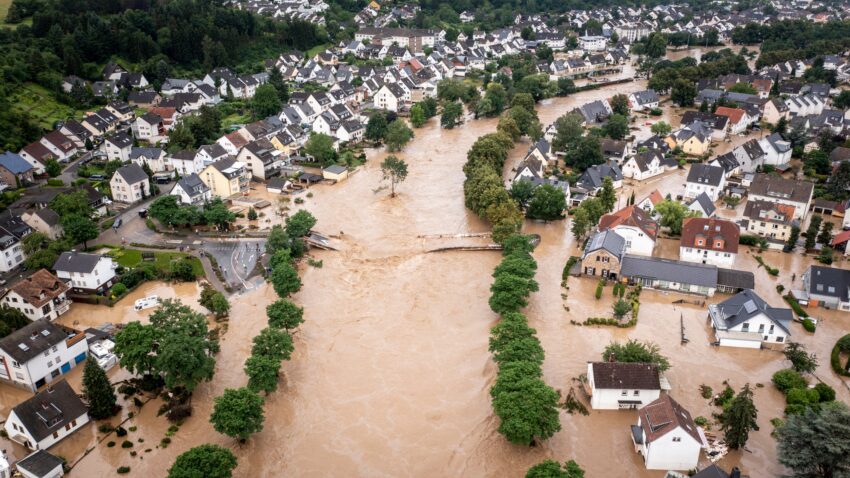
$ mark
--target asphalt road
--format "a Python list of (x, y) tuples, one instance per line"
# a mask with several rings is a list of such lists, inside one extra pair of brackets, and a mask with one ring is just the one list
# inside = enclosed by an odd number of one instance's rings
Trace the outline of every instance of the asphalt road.
[(254, 269), (265, 247), (265, 239), (250, 239), (244, 238), (236, 240), (232, 240), (213, 238), (205, 238), (199, 247), (215, 258), (227, 282), (234, 286), (240, 286), (246, 290), (254, 288), (257, 283), (248, 277)]

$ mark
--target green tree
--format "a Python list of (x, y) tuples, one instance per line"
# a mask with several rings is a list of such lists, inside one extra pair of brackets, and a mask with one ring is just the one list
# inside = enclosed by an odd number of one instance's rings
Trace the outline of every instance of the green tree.
[(258, 219), (258, 214), (254, 208), (250, 206), (247, 215), (247, 219), (250, 221), (254, 221)]
[(536, 281), (509, 274), (497, 276), (494, 282), (491, 286), (491, 296), (489, 300), (489, 305), (494, 312), (501, 314), (508, 312), (515, 312), (527, 306), (528, 305), (527, 298), (530, 293), (538, 291), (538, 285)]
[(396, 120), (389, 124), (385, 132), (384, 140), (388, 151), (393, 152), (401, 150), (413, 137), (413, 131), (401, 120)]
[(253, 339), (252, 355), (257, 356), (265, 356), (273, 358), (279, 362), (283, 360), (289, 360), (294, 349), (292, 338), (288, 331), (277, 328), (268, 327), (261, 330), (260, 334), (256, 335)]
[(604, 361), (611, 361), (629, 363), (652, 363), (657, 365), (658, 369), (662, 372), (668, 370), (670, 366), (668, 359), (660, 353), (660, 349), (657, 345), (651, 342), (642, 342), (632, 339), (623, 344), (616, 342), (611, 342), (604, 350), (602, 356)]
[(478, 115), (489, 117), (497, 116), (503, 112), (508, 103), (508, 98), (507, 93), (502, 85), (498, 83), (491, 83), (487, 86), (485, 94), (481, 101), (478, 104), (477, 111)]
[(629, 131), (628, 120), (624, 115), (614, 114), (610, 116), (607, 122), (603, 127), (603, 132), (609, 137), (615, 140), (622, 140), (627, 136)]
[(204, 444), (193, 448), (179, 455), (168, 472), (167, 478), (231, 478), (233, 469), (237, 467), (237, 459), (229, 449), (214, 444)]
[(565, 194), (563, 190), (549, 184), (544, 184), (534, 189), (532, 197), (528, 204), (527, 214), (529, 218), (549, 221), (563, 218), (563, 213), (567, 206)]
[(562, 466), (560, 463), (553, 460), (545, 460), (529, 469), (524, 478), (584, 478), (585, 473), (577, 463), (573, 460), (568, 461)]
[(525, 92), (521, 92), (514, 94), (514, 95), (511, 101), (511, 108), (521, 108), (527, 111), (533, 112), (535, 107), (535, 101), (532, 94)]
[(49, 159), (46, 164), (45, 169), (48, 175), (52, 178), (59, 176), (62, 172), (62, 166), (58, 161), (54, 159)]
[(696, 89), (693, 82), (684, 78), (680, 78), (673, 83), (671, 91), (671, 99), (677, 106), (684, 107), (692, 106), (696, 95)]
[(578, 244), (581, 240), (589, 230), (591, 226), (587, 211), (586, 209), (579, 207), (573, 214), (571, 221), (571, 231)]
[(728, 91), (731, 92), (739, 93), (756, 95), (758, 92), (755, 87), (752, 86), (752, 84), (744, 82), (738, 82), (731, 87)]
[(806, 388), (808, 384), (804, 376), (799, 372), (793, 369), (783, 369), (774, 373), (772, 377), (772, 381), (777, 388), (784, 393), (792, 389), (799, 388)]
[(415, 128), (420, 128), (426, 123), (427, 119), (425, 113), (424, 108), (421, 103), (415, 103), (411, 108), (410, 113), (410, 117), (411, 125)]
[(285, 299), (280, 299), (267, 306), (267, 313), (269, 326), (275, 328), (279, 328), (287, 330), (291, 330), (297, 328), (303, 321), (303, 308), (299, 307), (290, 301)]
[(406, 179), (408, 172), (407, 163), (403, 160), (396, 157), (397, 156), (389, 155), (381, 162), (381, 169), (384, 181), (390, 180), (391, 190), (391, 197), (395, 197), (395, 185), (402, 182)]
[(591, 136), (586, 136), (577, 140), (574, 146), (566, 151), (565, 161), (566, 165), (578, 172), (582, 172), (592, 166), (605, 163), (605, 159), (602, 152), (599, 140), (595, 137)]
[(659, 32), (652, 32), (647, 38), (645, 44), (645, 53), (649, 58), (654, 59), (660, 58), (665, 56), (666, 52), (667, 40), (664, 34)]
[(811, 219), (806, 234), (805, 249), (810, 250), (814, 248), (816, 244), (817, 236), (823, 218), (819, 215), (814, 215)]
[(263, 429), (264, 416), (263, 409), (263, 398), (246, 387), (238, 389), (226, 389), (222, 395), (214, 399), (214, 406), (210, 421), (216, 431), (237, 439), (241, 442), (245, 442), (250, 435), (259, 432)]
[(493, 400), (494, 411), (500, 419), (499, 431), (512, 443), (527, 445), (533, 444), (536, 439), (547, 439), (561, 429), (559, 420), (558, 401), (558, 393), (538, 378), (521, 379), (515, 384), (512, 390), (502, 392), (495, 396)]
[(555, 150), (560, 152), (567, 151), (583, 136), (584, 130), (582, 124), (583, 120), (579, 114), (570, 113), (558, 118), (555, 123), (555, 134), (552, 145)]
[(307, 236), (313, 228), (317, 222), (316, 218), (308, 211), (304, 210), (300, 210), (293, 215), (287, 218), (285, 222), (285, 229), (286, 235), (290, 238), (299, 238)]
[(534, 184), (530, 181), (526, 179), (520, 179), (512, 182), (510, 192), (511, 197), (521, 205), (525, 205), (531, 199), (534, 194), (535, 188)]
[(268, 83), (274, 87), (276, 91), (281, 104), (285, 104), (289, 99), (290, 95), (288, 85), (284, 80), (279, 69), (275, 68), (272, 68), (269, 73)]
[(557, 81), (557, 90), (559, 96), (567, 96), (576, 92), (576, 88), (575, 84), (573, 80), (565, 77), (560, 77)]
[[(529, 338), (534, 339), (536, 331), (527, 325), (527, 320), (520, 312), (507, 312), (503, 316), (499, 323), (492, 328), (489, 341), (489, 351), (497, 355), (509, 349), (510, 345)], [(526, 354), (526, 362), (534, 355), (542, 356), (542, 346), (537, 353)], [(502, 363), (511, 362), (505, 360), (500, 360), (497, 362)]]
[(784, 425), (776, 430), (777, 446), (777, 454), (780, 463), (794, 472), (794, 478), (838, 478), (850, 474), (850, 411), (842, 402), (831, 402), (816, 409), (808, 408), (801, 414), (788, 416)]
[(672, 130), (672, 126), (664, 121), (658, 121), (651, 126), (651, 132), (656, 135), (660, 137), (664, 137), (668, 135)]
[(446, 129), (451, 129), (460, 124), (463, 113), (463, 108), (461, 104), (453, 101), (451, 101), (444, 104), (441, 119), (441, 126)]
[(282, 104), (277, 91), (274, 85), (267, 83), (257, 87), (251, 103), (253, 114), (256, 119), (266, 118), (272, 116), (276, 116), (282, 110)]
[(265, 245), (266, 254), (273, 255), (280, 250), (289, 250), (289, 245), (290, 241), (288, 236), (284, 231), (283, 227), (279, 225), (274, 225), (271, 229)]
[(738, 449), (744, 447), (748, 439), (750, 430), (758, 430), (757, 420), (757, 410), (753, 402), (753, 394), (748, 384), (746, 384), (723, 412), (721, 416), (721, 428), (725, 435), (725, 440), (731, 449)]
[(71, 214), (62, 218), (61, 222), (65, 235), (72, 240), (75, 244), (83, 242), (84, 248), (87, 248), (87, 241), (97, 238), (100, 232), (96, 223), (88, 217), (80, 214)]
[(377, 111), (368, 119), (365, 135), (367, 139), (376, 142), (382, 141), (386, 135), (388, 126), (386, 113), (382, 111)]
[(225, 295), (210, 286), (207, 286), (202, 289), (199, 304), (206, 308), (218, 318), (228, 317), (230, 306)]
[(229, 229), (230, 224), (234, 222), (236, 218), (235, 214), (231, 212), (221, 198), (216, 197), (204, 206), (203, 217), (207, 224), (212, 224), (219, 228), (219, 230), (225, 230)]
[(844, 110), (850, 108), (850, 90), (842, 90), (838, 95), (838, 96), (833, 99), (833, 105), (837, 108)]
[(806, 350), (805, 346), (796, 342), (788, 342), (784, 350), (785, 358), (791, 362), (793, 370), (802, 373), (814, 373), (818, 365), (816, 354), (809, 354)]
[(499, 121), (497, 127), (497, 132), (505, 134), (510, 137), (513, 142), (519, 140), (522, 134), (516, 121), (511, 116), (504, 115), (499, 118)]
[(334, 139), (323, 133), (311, 133), (311, 134), (304, 147), (304, 152), (308, 155), (313, 157), (315, 161), (327, 166), (332, 164), (336, 159), (336, 152), (334, 148)]
[(688, 209), (684, 204), (667, 199), (655, 205), (655, 210), (661, 217), (661, 225), (669, 228), (672, 235), (677, 236), (681, 234), (684, 219), (691, 217), (699, 217), (699, 213)]
[(603, 185), (598, 196), (598, 198), (606, 213), (612, 211), (617, 202), (617, 198), (612, 179), (606, 176), (603, 180)]
[(823, 221), (820, 232), (816, 240), (822, 244), (827, 245), (831, 244), (832, 238), (833, 223), (829, 221)]
[(268, 394), (275, 391), (278, 385), (281, 361), (269, 356), (261, 355), (252, 355), (246, 361), (244, 370), (249, 379), (247, 388), (254, 392), (258, 393), (262, 391)]
[(626, 117), (629, 115), (629, 102), (628, 97), (624, 94), (616, 94), (611, 98), (609, 102), (614, 114), (620, 115)]
[(49, 207), (61, 217), (75, 214), (87, 217), (91, 217), (93, 212), (88, 199), (87, 193), (83, 190), (76, 190), (70, 193), (57, 195), (50, 203)]
[(90, 358), (86, 362), (83, 374), (83, 384), (82, 391), (89, 409), (89, 416), (96, 420), (108, 418), (115, 415), (118, 410), (116, 397), (112, 386), (104, 370), (98, 365), (94, 359)]
[(624, 316), (632, 311), (632, 307), (630, 303), (622, 299), (618, 299), (613, 305), (612, 308), (614, 316), (619, 319), (622, 319)]
[(298, 275), (297, 271), (293, 265), (287, 262), (276, 265), (273, 269), (271, 275), (271, 282), (277, 294), (281, 297), (286, 297), (293, 293), (301, 289), (301, 281)]
[(800, 232), (800, 228), (796, 225), (792, 225), (790, 233), (788, 238), (786, 242), (786, 246), (792, 248), (796, 247), (797, 241), (799, 240)]
[(191, 120), (185, 118), (176, 124), (169, 133), (169, 139), (167, 148), (168, 152), (176, 152), (193, 148), (196, 143), (196, 140), (190, 126)]

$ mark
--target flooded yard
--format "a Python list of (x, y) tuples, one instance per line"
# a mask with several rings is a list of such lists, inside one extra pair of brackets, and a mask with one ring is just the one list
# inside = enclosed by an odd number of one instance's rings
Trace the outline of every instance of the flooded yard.
[[(250, 352), (251, 340), (266, 324), (265, 306), (277, 297), (266, 285), (231, 298), (232, 314), (217, 360), (215, 379), (198, 387), (193, 399), (194, 415), (175, 433), (166, 449), (158, 446), (170, 424), (156, 414), (158, 402), (124, 408), (138, 414), (125, 425), (139, 427), (132, 435), (136, 458), (125, 449), (98, 444), (71, 472), (72, 477), (109, 476), (119, 466), (131, 466), (130, 477), (163, 477), (177, 455), (207, 441), (231, 448), (240, 460), (234, 476), (330, 476), (411, 477), (432, 476), (521, 477), (530, 466), (544, 459), (577, 460), (590, 476), (662, 477), (664, 472), (647, 472), (632, 448), (628, 427), (638, 417), (635, 411), (591, 411), (589, 416), (562, 414), (562, 431), (533, 449), (509, 444), (498, 432), (488, 393), (496, 372), (487, 348), (489, 331), (498, 318), (487, 307), (491, 274), (501, 255), (494, 252), (427, 252), (442, 246), (486, 243), (486, 239), (439, 238), (435, 236), (488, 232), (490, 227), (464, 208), (462, 190), (465, 153), (478, 136), (494, 131), (496, 120), (475, 121), (454, 130), (441, 130), (433, 118), (399, 156), (408, 162), (410, 172), (394, 199), (381, 184), (381, 151), (369, 151), (369, 163), (341, 184), (314, 186), (302, 206), (318, 217), (317, 230), (338, 236), (339, 251), (313, 251), (323, 267), (301, 266), (303, 288), (293, 299), (305, 308), (305, 322), (295, 336), (296, 354), (284, 365), (280, 388), (265, 400), (265, 428), (242, 446), (214, 431), (208, 421), (213, 397), (247, 382), (242, 367)], [(770, 375), (787, 364), (778, 352), (713, 348), (704, 307), (672, 304), (681, 296), (644, 290), (637, 327), (629, 329), (571, 325), (610, 306), (594, 300), (595, 280), (570, 278), (566, 311), (560, 275), (568, 256), (579, 254), (567, 221), (526, 224), (525, 232), (540, 234), (543, 240), (534, 253), (540, 291), (533, 294), (526, 312), (545, 349), (544, 380), (563, 394), (610, 341), (633, 338), (656, 341), (673, 364), (667, 373), (674, 397), (695, 415), (710, 417), (713, 410), (699, 394), (699, 384), (721, 390), (724, 379), (737, 389), (746, 383), (766, 385), (754, 390), (761, 430), (751, 434), (748, 452), (729, 454), (723, 465), (741, 464), (752, 476), (776, 476), (784, 470), (777, 464), (769, 419), (782, 416), (783, 399), (770, 383)], [(145, 319), (150, 313), (132, 311), (133, 300), (152, 294), (182, 298), (195, 307), (199, 290), (193, 284), (167, 285), (152, 283), (141, 287), (112, 309), (76, 304), (62, 322), (80, 327)], [(817, 313), (826, 319), (812, 336), (795, 323), (791, 333), (820, 357), (819, 377), (835, 387), (843, 401), (850, 395), (828, 368), (829, 350), (850, 322), (850, 315)], [(782, 304), (774, 285), (791, 286), (790, 272), (802, 273), (809, 259), (799, 255), (764, 253), (765, 261), (783, 271), (780, 279), (771, 278), (743, 251), (736, 267), (755, 270), (758, 292), (775, 307)], [(584, 102), (645, 88), (643, 81), (546, 101), (538, 110), (544, 125)], [(96, 428), (90, 426), (54, 449), (73, 461), (96, 442)], [(634, 187), (639, 198), (657, 187), (663, 191), (684, 181), (681, 169), (647, 183), (624, 187), (624, 199)], [(658, 250), (667, 257), (677, 257), (677, 242), (666, 240)], [(680, 343), (680, 316), (691, 343)], [(528, 149), (525, 143), (513, 150), (513, 162)]]

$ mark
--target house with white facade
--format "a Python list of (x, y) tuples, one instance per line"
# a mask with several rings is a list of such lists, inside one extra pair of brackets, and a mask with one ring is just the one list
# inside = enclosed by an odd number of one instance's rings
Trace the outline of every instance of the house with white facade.
[(607, 38), (603, 36), (589, 35), (585, 35), (578, 38), (579, 48), (585, 51), (601, 51), (605, 49), (607, 45)]
[(709, 305), (709, 317), (719, 346), (725, 346), (745, 348), (761, 348), (762, 344), (775, 343), (785, 343), (790, 336), (790, 324), (794, 317), (790, 308), (776, 308), (769, 305), (751, 289), (746, 289), (720, 303)]
[(212, 194), (210, 189), (201, 179), (197, 174), (190, 174), (190, 175), (182, 177), (171, 191), (170, 194), (178, 197), (181, 203), (200, 206), (212, 199)]
[(791, 291), (795, 298), (803, 305), (813, 308), (822, 307), (828, 309), (835, 309), (843, 311), (850, 311), (850, 270), (827, 266), (811, 265), (802, 276), (803, 289)]
[(102, 146), (102, 151), (106, 154), (108, 161), (117, 160), (123, 162), (129, 161), (130, 152), (133, 145), (133, 139), (128, 135), (122, 132), (106, 138)]
[(713, 201), (717, 201), (722, 193), (726, 181), (723, 167), (704, 164), (692, 164), (688, 173), (685, 192), (684, 196), (689, 199), (693, 199), (704, 193)]
[(118, 169), (110, 180), (110, 186), (113, 200), (129, 204), (142, 200), (151, 194), (150, 184), (148, 175), (144, 171), (138, 164), (132, 163)]
[(631, 435), (636, 452), (643, 456), (646, 468), (650, 470), (691, 470), (697, 466), (704, 443), (703, 435), (699, 430), (689, 412), (666, 394), (640, 409), (637, 424), (631, 426)]
[(116, 280), (115, 270), (117, 265), (112, 258), (95, 254), (68, 251), (61, 254), (52, 268), (58, 277), (68, 282), (74, 292), (90, 294), (97, 293), (103, 293), (111, 287)]
[(133, 134), (137, 139), (146, 141), (152, 143), (156, 143), (167, 137), (167, 133), (165, 129), (162, 117), (154, 113), (149, 112), (136, 118), (132, 126)]
[(793, 218), (801, 221), (805, 219), (809, 211), (813, 196), (814, 184), (807, 181), (786, 179), (781, 176), (772, 174), (756, 174), (748, 190), (748, 200), (759, 200), (782, 204), (794, 207)]
[(373, 100), (375, 107), (390, 111), (397, 112), (404, 105), (404, 99), (406, 94), (402, 87), (395, 83), (384, 83), (381, 87), (374, 95)]
[(587, 367), (587, 380), (584, 385), (586, 390), (591, 397), (591, 405), (593, 409), (598, 410), (637, 409), (657, 399), (661, 392), (661, 385), (659, 371), (657, 365), (648, 363), (596, 362), (588, 362)]
[[(64, 468), (65, 460), (49, 453), (43, 450), (38, 450), (23, 458), (15, 463), (15, 467), (23, 478), (61, 478), (64, 474)], [(1, 471), (0, 477), (5, 478)]]
[(652, 256), (656, 243), (658, 225), (648, 212), (635, 205), (631, 205), (616, 212), (602, 216), (599, 223), (599, 231), (612, 230), (625, 239), (625, 253), (646, 256)]
[(182, 176), (187, 175), (200, 173), (204, 167), (203, 157), (190, 150), (183, 150), (171, 154), (167, 159), (168, 163), (172, 169)]
[(658, 94), (652, 89), (645, 90), (631, 93), (628, 97), (630, 107), (632, 111), (641, 111), (650, 110), (658, 107), (660, 100)]
[(759, 140), (759, 144), (765, 153), (764, 164), (776, 166), (780, 166), (787, 165), (791, 159), (792, 151), (791, 143), (783, 138), (778, 133), (774, 133)]
[(641, 181), (645, 180), (677, 168), (678, 164), (675, 160), (666, 158), (662, 151), (655, 149), (640, 152), (624, 161), (621, 168), (623, 176), (629, 178)]
[(88, 346), (85, 333), (63, 327), (44, 319), (39, 319), (13, 332), (0, 340), (0, 380), (26, 390), (34, 392), (43, 386), (53, 382), (86, 359)]
[(8, 292), (2, 299), (2, 304), (20, 311), (32, 321), (44, 318), (51, 321), (56, 319), (61, 315), (69, 310), (71, 301), (65, 295), (71, 289), (66, 283), (45, 269), (40, 269), (31, 275), (22, 279), (11, 286)]
[(130, 156), (130, 161), (142, 167), (146, 165), (155, 173), (167, 171), (167, 170), (171, 169), (165, 151), (160, 148), (135, 147), (131, 149)]
[(4, 426), (6, 432), (11, 440), (33, 450), (46, 450), (84, 426), (89, 422), (88, 409), (78, 395), (65, 380), (61, 380), (13, 408)]
[(738, 225), (730, 221), (712, 218), (686, 218), (683, 222), (679, 251), (681, 260), (689, 262), (714, 265), (723, 268), (732, 268), (736, 259), (739, 245), (740, 229)]

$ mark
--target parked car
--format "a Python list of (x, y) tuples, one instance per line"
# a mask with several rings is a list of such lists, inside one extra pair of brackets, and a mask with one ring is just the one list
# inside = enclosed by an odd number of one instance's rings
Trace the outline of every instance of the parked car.
[(143, 218), (146, 218), (148, 214), (148, 209), (144, 208), (138, 211), (138, 215)]

